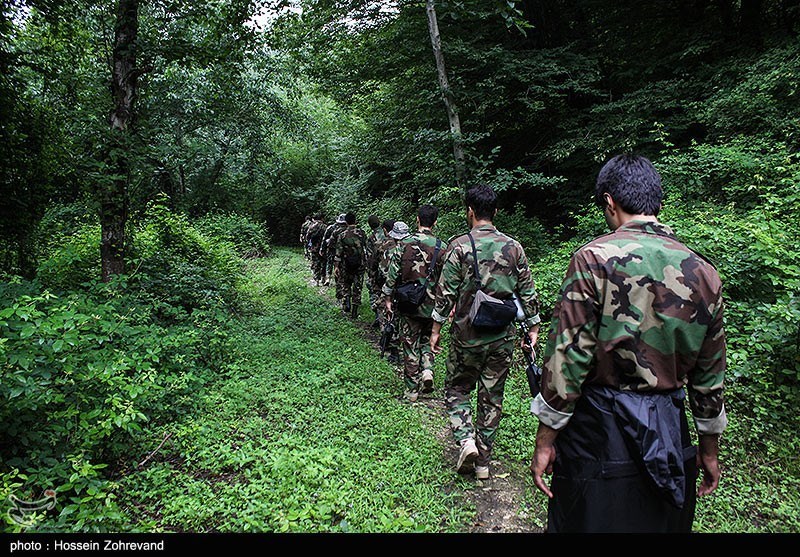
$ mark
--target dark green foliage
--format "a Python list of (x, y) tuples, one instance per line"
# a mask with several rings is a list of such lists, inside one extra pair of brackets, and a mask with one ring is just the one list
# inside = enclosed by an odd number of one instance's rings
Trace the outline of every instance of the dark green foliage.
[(227, 214), (209, 214), (195, 221), (194, 226), (202, 233), (209, 237), (223, 240), (231, 244), (239, 255), (245, 258), (266, 257), (270, 252), (269, 236), (263, 224), (258, 223), (236, 214), (231, 213)]
[(143, 304), (128, 292), (127, 280), (123, 277), (109, 284), (95, 283), (84, 291), (55, 296), (37, 284), (18, 279), (0, 285), (0, 328), (3, 341), (0, 353), (0, 401), (0, 418), (4, 424), (0, 441), (4, 474), (23, 479), (24, 489), (15, 491), (19, 496), (38, 497), (37, 489), (54, 488), (62, 501), (60, 518), (54, 528), (81, 529), (85, 520), (103, 528), (93, 517), (109, 504), (108, 519), (116, 512), (106, 477), (100, 471), (127, 454), (131, 439), (140, 433), (147, 420), (170, 420), (195, 406), (194, 392), (213, 378), (226, 356), (226, 334), (218, 328), (225, 316), (215, 309), (182, 314), (176, 324), (162, 325), (158, 306)]

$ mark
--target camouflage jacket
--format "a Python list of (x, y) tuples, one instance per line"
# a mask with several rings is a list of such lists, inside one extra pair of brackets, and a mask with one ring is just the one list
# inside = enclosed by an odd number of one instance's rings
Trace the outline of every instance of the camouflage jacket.
[(312, 221), (307, 230), (306, 235), (306, 240), (311, 242), (312, 246), (313, 247), (318, 249), (321, 243), (324, 233), (326, 225), (323, 220), (312, 220)]
[(392, 250), (386, 277), (386, 281), (382, 288), (382, 293), (387, 296), (391, 296), (395, 288), (405, 283), (425, 278), (428, 274), (433, 257), (437, 241), (440, 241), (440, 250), (438, 254), (435, 268), (428, 284), (427, 297), (420, 307), (417, 316), (423, 318), (430, 318), (433, 310), (433, 290), (442, 268), (443, 257), (446, 245), (433, 236), (430, 229), (423, 229), (418, 232), (399, 241), (396, 249)]
[(345, 257), (358, 255), (360, 259), (359, 268), (359, 273), (364, 271), (366, 263), (366, 236), (363, 230), (354, 225), (349, 225), (336, 235), (335, 254), (334, 261), (338, 264), (342, 262)]
[(320, 248), (321, 255), (327, 255), (334, 256), (337, 237), (347, 226), (346, 224), (338, 223), (331, 223), (325, 230)]
[(373, 267), (373, 278), (379, 284), (384, 284), (392, 252), (398, 244), (397, 240), (387, 235), (383, 241), (376, 245), (375, 252), (372, 263)]
[(310, 226), (314, 222), (311, 220), (305, 220), (302, 224), (300, 230), (300, 243), (304, 245), (306, 244), (306, 238), (307, 232)]
[[(529, 328), (540, 322), (539, 303), (524, 248), (514, 239), (498, 231), (491, 224), (472, 228), (471, 233), (476, 244), (478, 268), (481, 278), (482, 288), (485, 293), (500, 299), (510, 299), (515, 292), (522, 303), (525, 314), (525, 326)], [(451, 334), (452, 341), (458, 346), (477, 346), (487, 344), (501, 339), (514, 337), (516, 324), (512, 322), (506, 330), (495, 333), (478, 332), (469, 323), (469, 312), (477, 289), (474, 275), (473, 252), (469, 236), (465, 234), (451, 239), (445, 252), (442, 270), (435, 291), (435, 303), (432, 318), (438, 322), (445, 322), (454, 306), (455, 312)]]
[(723, 325), (723, 304), (720, 278), (712, 265), (678, 241), (669, 227), (656, 222), (632, 221), (582, 247), (573, 254), (555, 307), (544, 355), (542, 390), (530, 408), (543, 423), (556, 429), (564, 427), (571, 417), (584, 384), (600, 385), (628, 391), (669, 391), (687, 386), (690, 405), (699, 433), (720, 433), (727, 425), (723, 401), (723, 386), (726, 346)]
[(371, 278), (373, 277), (376, 269), (376, 259), (378, 255), (378, 247), (387, 237), (383, 228), (379, 226), (371, 233), (367, 239), (366, 255), (367, 259), (367, 275)]

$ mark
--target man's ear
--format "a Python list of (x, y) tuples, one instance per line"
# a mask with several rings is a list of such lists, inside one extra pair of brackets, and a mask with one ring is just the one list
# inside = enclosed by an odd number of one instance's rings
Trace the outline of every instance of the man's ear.
[(604, 193), (603, 195), (606, 206), (613, 212), (617, 209), (616, 203), (609, 193)]

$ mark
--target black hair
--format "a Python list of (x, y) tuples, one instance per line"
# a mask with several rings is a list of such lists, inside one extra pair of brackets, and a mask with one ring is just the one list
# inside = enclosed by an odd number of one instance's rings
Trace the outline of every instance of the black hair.
[(355, 213), (351, 212), (347, 212), (345, 216), (345, 221), (348, 225), (352, 225), (356, 223), (356, 217)]
[(316, 220), (323, 220), (323, 215), (320, 213), (315, 213), (314, 218)]
[(373, 214), (368, 217), (368, 223), (371, 229), (374, 230), (380, 226), (380, 220), (377, 216)]
[(632, 215), (644, 215), (657, 216), (660, 210), (663, 194), (660, 175), (650, 161), (646, 157), (630, 154), (622, 154), (614, 157), (604, 164), (598, 175), (595, 190), (595, 202), (601, 207), (605, 206), (604, 194), (608, 193), (620, 207), (625, 212)]
[(471, 188), (466, 192), (465, 199), (465, 203), (467, 207), (472, 209), (477, 219), (482, 220), (492, 220), (495, 216), (497, 201), (497, 196), (493, 189), (489, 186), (484, 184), (480, 184)]
[(391, 219), (387, 219), (383, 221), (382, 226), (382, 227), (385, 231), (389, 232), (393, 229), (395, 221), (395, 220)]
[(424, 227), (432, 227), (436, 221), (438, 217), (438, 208), (434, 206), (429, 204), (419, 206), (418, 213), (419, 224)]

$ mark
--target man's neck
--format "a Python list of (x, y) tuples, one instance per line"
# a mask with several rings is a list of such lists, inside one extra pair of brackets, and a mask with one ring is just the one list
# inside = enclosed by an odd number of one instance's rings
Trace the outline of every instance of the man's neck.
[(419, 232), (431, 233), (431, 227), (421, 226), (419, 226), (418, 229)]
[(620, 212), (619, 219), (619, 227), (623, 226), (633, 221), (658, 222), (657, 217), (653, 215), (645, 215), (641, 214), (633, 215), (622, 212)]
[(474, 219), (473, 222), (472, 228), (476, 228), (484, 226), (492, 226), (493, 228), (493, 221), (486, 219), (488, 220)]

